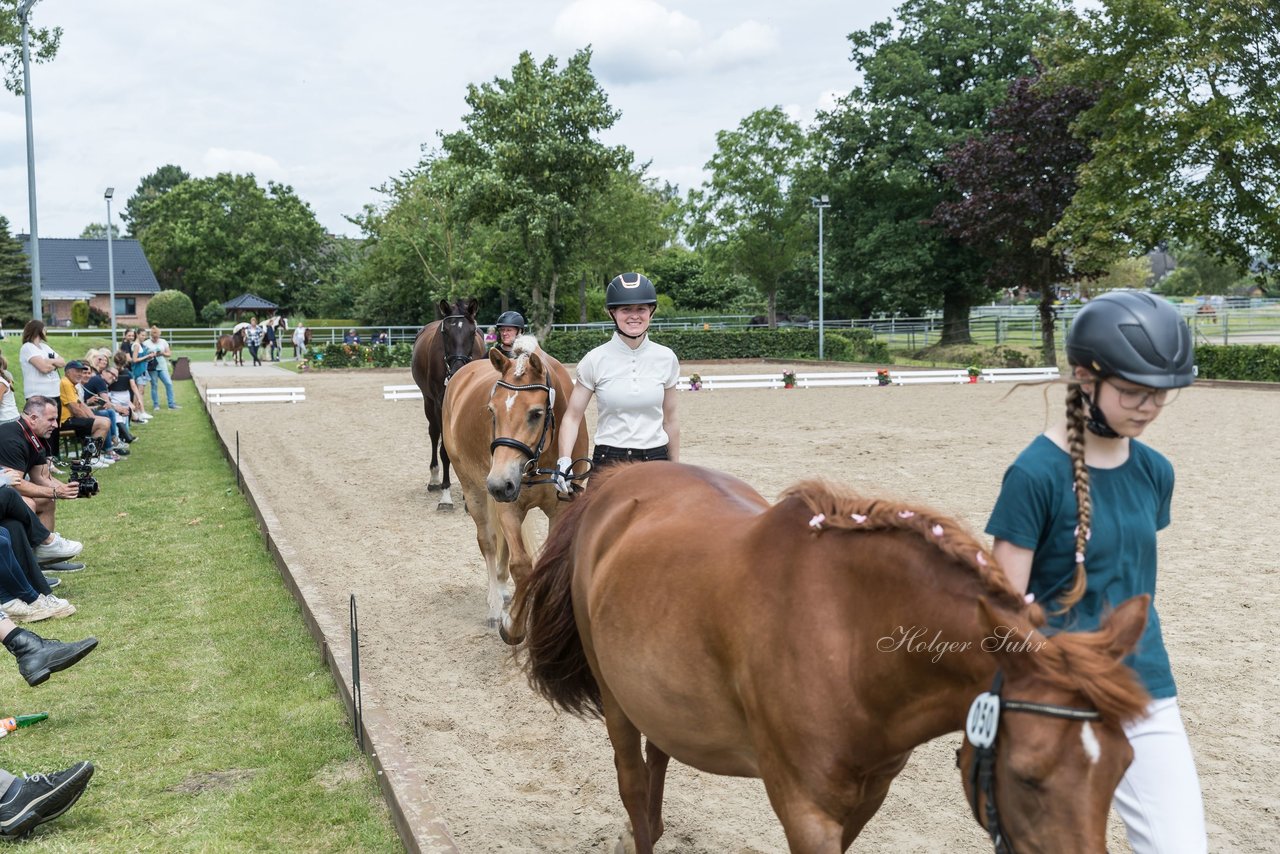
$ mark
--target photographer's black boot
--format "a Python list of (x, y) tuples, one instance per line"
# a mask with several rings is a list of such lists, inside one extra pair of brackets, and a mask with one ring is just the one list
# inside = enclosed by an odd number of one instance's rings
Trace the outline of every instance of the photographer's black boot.
[(66, 669), (78, 662), (97, 646), (98, 640), (92, 637), (76, 642), (66, 643), (53, 639), (45, 639), (26, 629), (16, 628), (3, 641), (4, 645), (17, 659), (20, 673), (33, 688), (47, 680), (51, 673)]

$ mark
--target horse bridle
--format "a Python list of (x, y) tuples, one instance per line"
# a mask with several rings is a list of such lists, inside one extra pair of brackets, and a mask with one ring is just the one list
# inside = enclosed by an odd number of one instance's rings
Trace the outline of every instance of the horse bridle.
[[(975, 756), (969, 772), (971, 799), (970, 805), (974, 816), (990, 835), (996, 854), (1014, 854), (1013, 844), (1001, 823), (995, 799), (995, 768), (996, 742), (1001, 714), (1005, 711), (1023, 712), (1076, 721), (1091, 721), (1102, 720), (1098, 711), (1036, 702), (1004, 699), (1001, 694), (1004, 679), (1002, 671), (997, 670), (990, 691), (980, 694), (971, 704), (966, 724), (966, 738), (974, 748)], [(979, 795), (984, 795), (986, 800), (985, 817), (979, 810)], [(957, 766), (961, 753), (957, 750)]]
[[(468, 353), (450, 355), (446, 353), (444, 357), (446, 366), (446, 374), (444, 380), (446, 386), (454, 373), (472, 360), (472, 356)], [(446, 321), (455, 319), (461, 321), (467, 320), (469, 316), (463, 315), (449, 315), (441, 319), (442, 329)]]
[[(545, 391), (547, 396), (547, 406), (542, 428), (535, 447), (530, 446), (516, 439), (508, 437), (500, 437), (496, 435), (496, 413), (493, 417), (492, 438), (490, 449), (491, 454), (499, 447), (512, 447), (528, 458), (522, 469), (522, 482), (526, 485), (534, 485), (554, 483), (559, 471), (555, 468), (541, 468), (536, 465), (545, 448), (548, 438), (554, 430), (555, 422), (554, 406), (555, 402), (555, 390), (548, 384), (538, 384), (516, 385), (500, 379), (495, 384), (490, 395), (490, 402), (499, 387), (505, 388), (515, 392), (530, 391)], [(589, 469), (581, 474), (569, 474), (566, 479), (572, 482), (586, 478), (589, 473)]]

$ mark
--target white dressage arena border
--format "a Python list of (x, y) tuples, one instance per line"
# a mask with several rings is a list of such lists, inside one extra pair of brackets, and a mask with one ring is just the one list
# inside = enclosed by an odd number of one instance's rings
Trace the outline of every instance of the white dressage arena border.
[(206, 388), (206, 399), (209, 404), (218, 405), (233, 403), (276, 402), (294, 402), (305, 401), (305, 387), (240, 388), (229, 387), (227, 388)]
[[(800, 388), (872, 386), (880, 385), (876, 370), (853, 372), (829, 372), (797, 374), (796, 386)], [(701, 390), (762, 388), (774, 389), (785, 387), (780, 373), (764, 374), (740, 374), (701, 377)], [(970, 378), (966, 369), (947, 369), (943, 370), (914, 370), (890, 371), (890, 383), (899, 386), (921, 384), (955, 384), (968, 383)], [(991, 382), (1055, 380), (1059, 377), (1059, 369), (1052, 367), (1032, 368), (1001, 368), (983, 369), (979, 376), (981, 382)], [(422, 399), (422, 394), (416, 385), (384, 385), (383, 396), (385, 400)], [(689, 390), (690, 384), (688, 376), (680, 376), (677, 387), (681, 390)]]
[[(796, 386), (802, 388), (880, 385), (876, 370), (853, 372), (831, 372), (796, 374)], [(751, 388), (784, 388), (780, 373), (702, 376), (700, 389), (707, 390)], [(953, 384), (968, 383), (970, 378), (966, 369), (948, 369), (944, 370), (894, 370), (889, 373), (890, 383), (899, 386), (921, 384)], [(1059, 377), (1058, 369), (1052, 367), (1042, 368), (982, 369), (978, 379), (985, 382), (1054, 380)], [(681, 376), (677, 388), (688, 390), (690, 386), (688, 376)]]
[(385, 385), (383, 389), (384, 400), (422, 399), (423, 395), (420, 389), (415, 385)]

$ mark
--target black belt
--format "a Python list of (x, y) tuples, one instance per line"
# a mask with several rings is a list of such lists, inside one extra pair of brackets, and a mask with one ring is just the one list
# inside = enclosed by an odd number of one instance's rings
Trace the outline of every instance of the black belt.
[(593, 463), (616, 461), (644, 461), (669, 460), (668, 445), (645, 449), (623, 448), (605, 445), (596, 445), (593, 455)]

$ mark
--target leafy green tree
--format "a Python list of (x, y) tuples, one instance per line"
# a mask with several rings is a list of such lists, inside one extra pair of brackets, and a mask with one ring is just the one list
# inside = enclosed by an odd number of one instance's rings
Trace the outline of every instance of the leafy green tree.
[(1156, 289), (1161, 293), (1170, 296), (1228, 295), (1247, 278), (1247, 269), (1229, 261), (1225, 261), (1195, 244), (1183, 246), (1175, 246), (1171, 250), (1177, 262), (1177, 267), (1161, 280)]
[(251, 175), (220, 174), (214, 177), (186, 180), (144, 207), (151, 224), (138, 236), (162, 286), (181, 290), (196, 302), (224, 301), (243, 292), (250, 292), (283, 306), (290, 306), (293, 292), (313, 282), (317, 257), (325, 235), (312, 210), (289, 186), (268, 182), (265, 191)]
[(982, 131), (992, 110), (1005, 99), (1010, 82), (1033, 71), (1031, 56), (1036, 39), (1052, 33), (1062, 18), (1063, 0), (907, 0), (896, 12), (899, 22), (885, 21), (850, 35), (854, 63), (863, 79), (821, 122), (821, 133), (828, 142), (827, 171), (832, 207), (829, 218), (829, 262), (836, 304), (862, 311), (914, 312), (942, 307), (944, 344), (969, 342), (968, 316), (971, 306), (993, 293), (986, 277), (989, 260), (927, 223), (938, 203), (956, 196), (934, 167), (947, 149)]
[(31, 304), (31, 274), (29, 262), (20, 242), (10, 234), (9, 220), (0, 214), (0, 320), (9, 325), (21, 325), (30, 318)]
[(191, 327), (195, 325), (195, 309), (191, 299), (184, 292), (173, 290), (162, 290), (148, 301), (146, 313), (148, 324), (164, 327)]
[(580, 256), (589, 231), (581, 206), (605, 187), (613, 171), (630, 163), (631, 153), (624, 147), (610, 147), (600, 142), (597, 135), (613, 126), (619, 116), (590, 70), (591, 53), (586, 48), (574, 54), (561, 71), (554, 56), (538, 64), (528, 52), (522, 53), (510, 76), (468, 88), (463, 130), (442, 136), (442, 145), (450, 160), (459, 165), (463, 182), (458, 191), (468, 220), (488, 225), (511, 235), (519, 247), (517, 285), (534, 331), (545, 332), (552, 321), (558, 286), (572, 272), (574, 259)]
[(1100, 100), (1078, 123), (1081, 131), (1095, 137), (1092, 161), (1081, 171), (1080, 188), (1055, 235), (1077, 254), (1092, 253), (1107, 259), (1126, 253), (1132, 244), (1145, 249), (1167, 238), (1196, 243), (1208, 252), (1243, 268), (1256, 253), (1280, 254), (1280, 224), (1275, 187), (1280, 186), (1280, 88), (1280, 3), (1252, 0), (1103, 0), (1077, 19), (1077, 26), (1056, 44), (1064, 78), (1100, 88)]
[[(21, 23), (17, 11), (21, 0), (0, 0), (0, 68), (3, 74), (5, 88), (17, 95), (23, 94), (21, 36)], [(28, 36), (30, 62), (40, 63), (52, 60), (58, 51), (62, 31), (61, 27), (43, 28), (31, 27), (29, 19)]]
[(638, 168), (622, 167), (612, 172), (601, 191), (589, 194), (579, 210), (585, 227), (583, 241), (570, 267), (579, 273), (577, 295), (566, 294), (560, 305), (573, 305), (573, 313), (560, 315), (564, 321), (587, 322), (586, 310), (589, 302), (603, 304), (604, 286), (617, 274), (631, 270), (648, 271), (653, 258), (677, 237), (675, 226), (680, 205), (676, 189), (668, 184), (661, 185), (647, 176), (643, 166)]
[(216, 326), (223, 322), (226, 318), (226, 312), (221, 302), (213, 300), (205, 304), (200, 313), (200, 319), (206, 324), (210, 326)]
[(176, 165), (166, 164), (143, 178), (134, 193), (127, 201), (121, 217), (128, 227), (129, 236), (136, 237), (146, 230), (149, 221), (146, 209), (149, 204), (190, 178), (186, 171)]
[(717, 132), (717, 151), (706, 165), (712, 176), (701, 189), (689, 192), (690, 233), (696, 248), (705, 253), (719, 274), (738, 272), (747, 277), (767, 300), (769, 324), (776, 327), (777, 293), (783, 278), (812, 240), (808, 196), (794, 191), (798, 176), (808, 167), (809, 141), (803, 130), (778, 107), (758, 110), (742, 120), (736, 130)]
[(1151, 261), (1146, 255), (1140, 256), (1127, 256), (1116, 260), (1109, 264), (1105, 272), (1090, 284), (1088, 290), (1092, 295), (1115, 289), (1140, 289), (1150, 286), (1153, 276)]
[[(92, 239), (105, 240), (107, 236), (107, 227), (105, 223), (91, 223), (86, 225), (79, 236), (82, 239)], [(119, 227), (114, 223), (111, 224), (111, 234), (114, 239), (118, 239), (121, 235)]]

